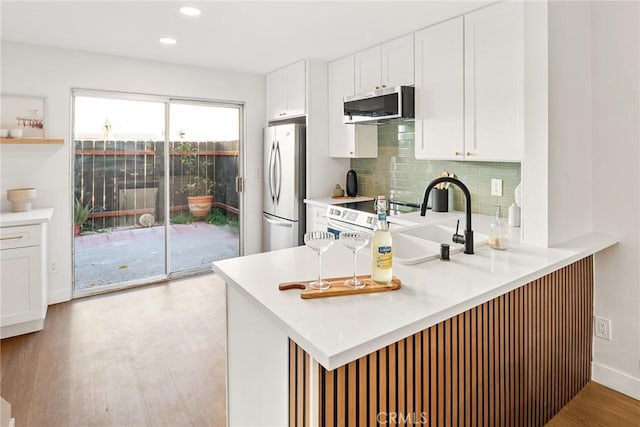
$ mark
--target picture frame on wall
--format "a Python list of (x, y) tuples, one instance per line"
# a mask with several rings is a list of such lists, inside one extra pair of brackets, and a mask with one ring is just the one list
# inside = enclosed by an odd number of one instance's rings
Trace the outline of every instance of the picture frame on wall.
[[(39, 96), (12, 94), (0, 94), (0, 129), (2, 129), (3, 137), (42, 138), (47, 138), (47, 97)], [(7, 135), (3, 135), (6, 129)]]

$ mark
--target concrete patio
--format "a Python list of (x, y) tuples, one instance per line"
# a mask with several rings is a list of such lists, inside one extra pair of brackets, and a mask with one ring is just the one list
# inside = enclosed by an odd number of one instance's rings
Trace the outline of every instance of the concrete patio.
[[(164, 274), (164, 237), (165, 229), (162, 225), (153, 227), (101, 232), (83, 234), (74, 238), (75, 290), (82, 290)], [(239, 238), (237, 228), (197, 222), (190, 224), (174, 224), (169, 226), (171, 246), (170, 252), (171, 272), (177, 272), (191, 270), (207, 270), (211, 261), (239, 256)]]

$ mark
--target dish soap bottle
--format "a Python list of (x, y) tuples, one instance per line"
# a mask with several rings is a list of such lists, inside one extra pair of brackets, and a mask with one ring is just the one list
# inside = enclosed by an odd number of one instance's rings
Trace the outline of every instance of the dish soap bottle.
[(377, 220), (374, 233), (371, 240), (372, 256), (372, 280), (378, 283), (387, 284), (391, 282), (392, 278), (392, 239), (386, 217), (387, 203), (385, 196), (378, 196), (376, 202)]
[(507, 225), (501, 216), (501, 206), (497, 206), (496, 216), (493, 222), (490, 227), (489, 246), (492, 248), (500, 250), (504, 250), (508, 249), (509, 245), (509, 230)]

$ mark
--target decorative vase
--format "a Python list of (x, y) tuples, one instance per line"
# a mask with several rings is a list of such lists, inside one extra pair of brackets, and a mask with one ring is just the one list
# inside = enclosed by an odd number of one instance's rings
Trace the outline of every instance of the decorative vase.
[(19, 188), (17, 189), (11, 189), (7, 190), (6, 195), (8, 201), (12, 203), (12, 212), (23, 212), (31, 210), (31, 201), (37, 197), (37, 193), (35, 188)]
[(75, 224), (74, 225), (74, 236), (79, 236), (81, 227), (81, 225)]
[(199, 218), (206, 217), (209, 213), (211, 209), (213, 201), (213, 196), (209, 195), (210, 196), (188, 196), (187, 199), (190, 212), (195, 217)]

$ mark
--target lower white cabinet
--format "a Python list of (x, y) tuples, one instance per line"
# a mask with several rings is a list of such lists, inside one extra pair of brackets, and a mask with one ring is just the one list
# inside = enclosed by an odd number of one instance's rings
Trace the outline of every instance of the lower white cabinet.
[(311, 231), (327, 231), (326, 207), (322, 207), (311, 205), (306, 206), (311, 207), (312, 217)]
[[(47, 308), (47, 274), (46, 265), (47, 261), (46, 244), (46, 222), (41, 222), (36, 224), (4, 226), (0, 227), (0, 313), (1, 339), (43, 329)], [(3, 223), (7, 215), (20, 215), (18, 214), (3, 214)]]

